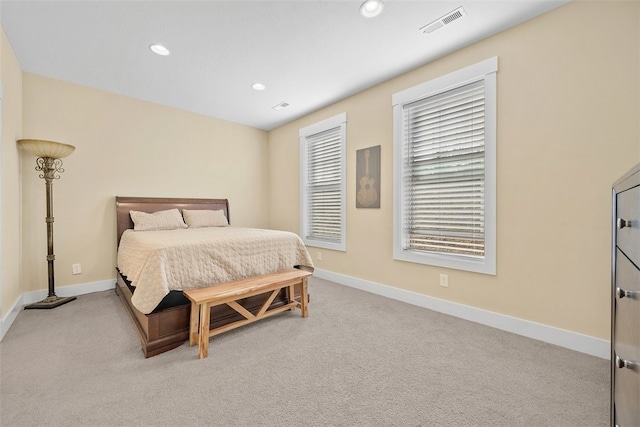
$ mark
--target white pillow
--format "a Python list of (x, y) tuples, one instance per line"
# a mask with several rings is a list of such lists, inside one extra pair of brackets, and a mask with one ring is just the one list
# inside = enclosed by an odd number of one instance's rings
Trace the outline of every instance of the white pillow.
[(152, 213), (131, 210), (130, 215), (133, 222), (135, 231), (145, 231), (164, 230), (183, 229), (187, 227), (178, 209), (174, 207), (174, 209), (159, 211)]
[(228, 221), (223, 210), (191, 210), (183, 209), (183, 214), (185, 221), (189, 228), (218, 227), (225, 227), (229, 225)]

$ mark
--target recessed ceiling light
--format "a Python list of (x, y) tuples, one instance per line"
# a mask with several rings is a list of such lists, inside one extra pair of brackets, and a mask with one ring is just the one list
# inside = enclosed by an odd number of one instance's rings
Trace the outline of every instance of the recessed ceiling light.
[(266, 89), (266, 87), (264, 84), (257, 82), (253, 84), (252, 83), (252, 88), (257, 91), (262, 91)]
[(370, 18), (377, 16), (382, 13), (384, 7), (384, 3), (380, 0), (367, 0), (360, 5), (360, 11), (361, 15), (365, 17)]
[(153, 44), (149, 46), (150, 50), (159, 55), (163, 56), (167, 56), (171, 53), (170, 52), (165, 46), (158, 44)]

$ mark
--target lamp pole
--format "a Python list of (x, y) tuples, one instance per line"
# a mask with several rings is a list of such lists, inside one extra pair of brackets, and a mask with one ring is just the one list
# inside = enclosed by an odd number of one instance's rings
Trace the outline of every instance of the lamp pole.
[(53, 227), (54, 222), (53, 211), (53, 180), (61, 178), (59, 174), (64, 172), (61, 159), (53, 156), (46, 155), (47, 150), (62, 157), (71, 153), (75, 147), (49, 141), (27, 140), (20, 140), (19, 143), (26, 149), (39, 156), (36, 160), (36, 166), (35, 170), (42, 173), (38, 176), (45, 180), (46, 190), (46, 215), (47, 237), (48, 289), (48, 295), (44, 300), (24, 306), (25, 309), (51, 309), (76, 299), (76, 296), (68, 297), (58, 297), (55, 292), (54, 260), (55, 262)]

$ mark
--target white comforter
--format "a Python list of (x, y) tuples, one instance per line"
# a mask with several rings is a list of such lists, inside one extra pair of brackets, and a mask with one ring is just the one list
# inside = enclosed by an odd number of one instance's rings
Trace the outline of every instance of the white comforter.
[(153, 231), (136, 231), (129, 229), (123, 233), (118, 250), (117, 259), (118, 268), (136, 288), (132, 298), (132, 304), (141, 312), (148, 315), (171, 290), (186, 290), (242, 278), (283, 270), (297, 265), (313, 269), (313, 264), (308, 252), (299, 236), (290, 232), (263, 229), (228, 227), (211, 227), (205, 228)]

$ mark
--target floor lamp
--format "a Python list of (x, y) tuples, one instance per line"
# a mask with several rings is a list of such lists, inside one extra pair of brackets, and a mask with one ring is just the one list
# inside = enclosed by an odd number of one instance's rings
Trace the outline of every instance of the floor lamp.
[(20, 147), (37, 156), (35, 171), (43, 172), (38, 177), (45, 179), (46, 189), (46, 219), (48, 251), (47, 259), (48, 265), (48, 295), (44, 300), (25, 306), (25, 309), (51, 309), (76, 299), (76, 297), (58, 297), (55, 293), (54, 266), (55, 255), (54, 255), (53, 224), (54, 220), (53, 213), (53, 180), (61, 178), (59, 174), (63, 172), (62, 163), (60, 159), (69, 155), (75, 150), (74, 146), (51, 141), (26, 139), (22, 139), (17, 141)]

